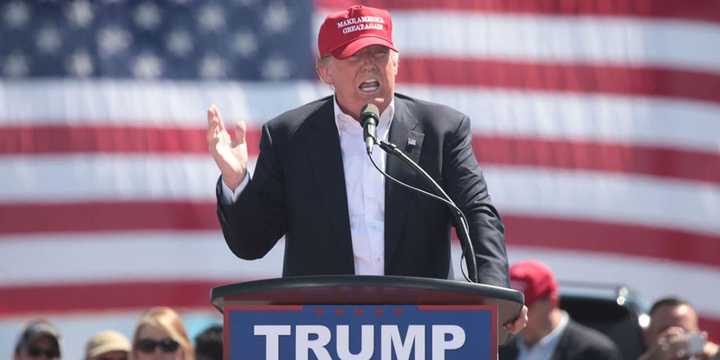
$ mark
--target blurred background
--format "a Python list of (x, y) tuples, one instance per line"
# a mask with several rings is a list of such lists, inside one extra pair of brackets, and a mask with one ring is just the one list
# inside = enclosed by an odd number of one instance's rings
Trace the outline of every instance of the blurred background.
[[(204, 116), (209, 104), (217, 104), (226, 122), (248, 121), (251, 157), (257, 155), (259, 125), (282, 112), (332, 92), (316, 80), (313, 69), (317, 30), (326, 13), (358, 2), (335, 0), (167, 0), (0, 1), (0, 277), (0, 357), (9, 358), (22, 325), (30, 318), (47, 317), (62, 330), (64, 358), (81, 358), (85, 341), (97, 331), (112, 327), (130, 336), (141, 310), (165, 304), (181, 311), (192, 336), (209, 324), (221, 322), (220, 314), (208, 304), (212, 286), (279, 276), (282, 264), (282, 241), (264, 260), (249, 262), (236, 259), (225, 246), (215, 215), (214, 187), (219, 173), (207, 151)], [(536, 257), (550, 265), (560, 280), (597, 284), (626, 284), (649, 303), (666, 294), (687, 298), (700, 312), (702, 325), (716, 341), (720, 334), (720, 1), (562, 0), (374, 0), (361, 3), (390, 9), (394, 22), (394, 38), (400, 52), (399, 92), (452, 106), (472, 117), (474, 148), (506, 227), (510, 261)]]

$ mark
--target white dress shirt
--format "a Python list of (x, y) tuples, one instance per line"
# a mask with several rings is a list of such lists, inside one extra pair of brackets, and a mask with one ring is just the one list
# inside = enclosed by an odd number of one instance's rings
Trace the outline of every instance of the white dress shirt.
[[(359, 122), (342, 111), (334, 98), (335, 123), (338, 130), (342, 155), (350, 224), (350, 228), (354, 257), (354, 269), (356, 275), (384, 275), (384, 246), (385, 180), (382, 174), (376, 170), (368, 158), (363, 137), (363, 129)], [(391, 123), (394, 115), (394, 99), (381, 115), (377, 130), (378, 139), (387, 140)], [(250, 180), (247, 174), (242, 183), (233, 191), (222, 182), (223, 196), (226, 203), (234, 202)], [(380, 169), (385, 170), (386, 156), (384, 152), (376, 148), (372, 154), (373, 159)]]
[(525, 344), (520, 335), (517, 338), (518, 355), (517, 360), (544, 360), (551, 359), (553, 354), (564, 331), (567, 326), (569, 319), (567, 312), (563, 311), (560, 322), (556, 328), (554, 329), (547, 335), (541, 339), (536, 344), (529, 348)]

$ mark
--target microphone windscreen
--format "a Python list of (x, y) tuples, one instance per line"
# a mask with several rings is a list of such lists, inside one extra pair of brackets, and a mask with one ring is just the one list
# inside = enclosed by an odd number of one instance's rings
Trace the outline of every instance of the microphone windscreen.
[(364, 106), (361, 111), (361, 117), (363, 121), (363, 123), (369, 118), (374, 118), (376, 121), (379, 120), (379, 110), (377, 106), (375, 104), (369, 103)]

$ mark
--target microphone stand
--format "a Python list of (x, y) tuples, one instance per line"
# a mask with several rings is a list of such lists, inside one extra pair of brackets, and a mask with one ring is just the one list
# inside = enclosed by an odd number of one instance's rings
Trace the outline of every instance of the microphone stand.
[(374, 139), (381, 149), (387, 153), (397, 157), (421, 175), (432, 187), (440, 196), (427, 192), (404, 183), (380, 170), (373, 160), (369, 148), (367, 153), (372, 163), (384, 176), (400, 185), (441, 201), (451, 207), (456, 225), (456, 233), (461, 243), (462, 251), (465, 258), (468, 271), (469, 280), (475, 283), (479, 283), (478, 276), (477, 259), (476, 259), (473, 245), (469, 233), (469, 227), (467, 219), (465, 215), (462, 211), (436, 181), (423, 169), (403, 152), (395, 145), (387, 141)]

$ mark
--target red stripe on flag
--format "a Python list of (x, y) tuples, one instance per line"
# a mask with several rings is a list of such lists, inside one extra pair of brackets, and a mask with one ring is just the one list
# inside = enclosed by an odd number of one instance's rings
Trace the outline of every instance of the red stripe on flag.
[[(678, 230), (632, 224), (607, 223), (596, 221), (524, 216), (506, 213), (503, 218), (507, 228), (508, 245), (521, 245), (572, 250), (594, 251), (635, 256), (641, 256), (720, 267), (720, 235), (708, 235)], [(0, 234), (56, 232), (164, 230), (207, 230), (220, 229), (215, 212), (215, 204), (211, 202), (106, 202), (39, 204), (0, 204)]]
[[(205, 128), (138, 127), (118, 126), (66, 126), (40, 125), (31, 126), (0, 127), (0, 155), (31, 154), (87, 153), (180, 153), (209, 154)], [(251, 129), (247, 137), (248, 148), (258, 151), (259, 129)]]
[(653, 0), (591, 1), (571, 0), (567, 1), (549, 0), (518, 0), (508, 1), (486, 0), (363, 0), (315, 0), (316, 6), (329, 10), (344, 9), (357, 3), (391, 10), (464, 11), (471, 11), (489, 13), (500, 13), (559, 16), (612, 16), (688, 20), (716, 22), (720, 22), (720, 2), (713, 0), (694, 0), (691, 4), (680, 1), (657, 1)]
[(702, 331), (706, 331), (708, 333), (708, 337), (712, 342), (717, 344), (720, 340), (720, 319), (702, 316), (700, 313), (699, 322), (699, 327)]
[(22, 203), (16, 204), (0, 203), (0, 234), (64, 232), (110, 231), (163, 230), (167, 229), (180, 230), (194, 230), (221, 229), (216, 216), (216, 204), (212, 202), (164, 201), (93, 201), (74, 203)]
[(607, 64), (543, 63), (518, 62), (484, 59), (459, 59), (403, 56), (399, 68), (398, 82), (418, 84), (479, 87), (559, 92), (600, 93), (631, 96), (648, 96), (697, 100), (720, 103), (720, 74), (704, 72), (655, 67), (640, 67), (616, 66)]
[(47, 312), (101, 311), (117, 309), (148, 308), (154, 306), (188, 307), (211, 306), (210, 299), (211, 288), (239, 281), (239, 278), (226, 281), (192, 281), (188, 280), (173, 282), (111, 282), (95, 284), (67, 284), (9, 287), (0, 287), (0, 296), (3, 300), (0, 306), (0, 315), (29, 314)]
[(538, 247), (571, 251), (576, 250), (655, 258), (720, 267), (720, 235), (708, 235), (673, 229), (666, 229), (635, 224), (624, 224), (585, 220), (527, 216), (509, 214), (503, 217), (506, 228), (506, 239), (508, 246), (517, 245)]
[[(480, 162), (486, 164), (541, 167), (562, 169), (599, 171), (617, 173), (637, 174), (697, 181), (720, 183), (720, 167), (706, 165), (720, 162), (720, 154), (685, 150), (627, 144), (572, 140), (549, 140), (545, 139), (475, 135), (473, 139), (474, 150)], [(38, 126), (34, 127), (0, 127), (0, 155), (54, 154), (75, 153), (109, 153), (208, 154), (205, 129), (117, 127), (103, 126), (81, 127), (55, 126)], [(256, 126), (247, 129), (247, 143), (252, 157), (258, 154), (260, 132)]]
[(563, 169), (590, 170), (614, 173), (637, 174), (680, 179), (712, 182), (720, 184), (720, 167), (706, 165), (710, 164), (720, 164), (720, 153), (707, 153), (694, 151), (627, 144), (572, 140), (552, 140), (532, 138), (515, 138), (484, 136), (474, 136), (473, 145), (478, 160), (483, 164), (511, 165)]

